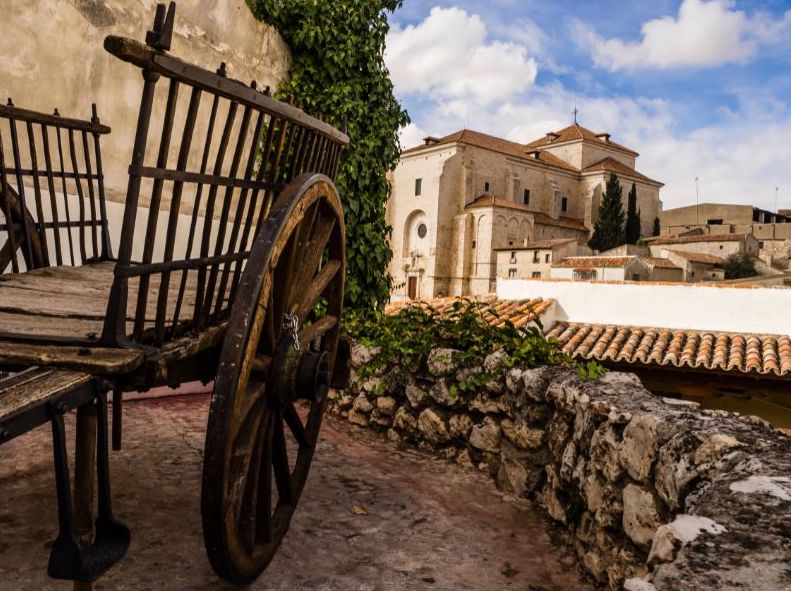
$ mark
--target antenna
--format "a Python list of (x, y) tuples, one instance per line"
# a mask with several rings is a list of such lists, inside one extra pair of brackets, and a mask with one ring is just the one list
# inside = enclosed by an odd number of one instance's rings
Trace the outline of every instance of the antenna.
[(779, 212), (778, 211), (778, 199), (779, 187), (775, 187), (775, 213)]
[(573, 120), (574, 124), (577, 124), (577, 120), (579, 111), (577, 107), (577, 99), (575, 94), (574, 101), (574, 109), (572, 113), (573, 113)]
[(699, 177), (697, 176), (695, 177), (696, 191), (696, 225), (699, 225)]

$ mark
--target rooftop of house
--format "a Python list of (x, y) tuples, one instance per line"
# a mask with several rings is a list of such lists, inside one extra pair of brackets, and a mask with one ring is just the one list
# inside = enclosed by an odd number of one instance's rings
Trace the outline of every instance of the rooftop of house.
[[(522, 327), (540, 317), (554, 304), (554, 300), (538, 298), (517, 300), (507, 300), (497, 299), (493, 293), (485, 296), (465, 298), (469, 300), (480, 302), (487, 305), (494, 313), (489, 312), (484, 309), (484, 318), (490, 323), (501, 326), (508, 320), (517, 327)], [(443, 297), (429, 300), (407, 301), (399, 301), (388, 304), (385, 310), (385, 314), (394, 314), (408, 306), (415, 304), (425, 306), (440, 314), (447, 314), (456, 302), (463, 300), (455, 297)]]
[(621, 162), (610, 157), (608, 157), (590, 165), (582, 170), (583, 173), (596, 172), (612, 172), (618, 175), (632, 177), (642, 181), (660, 186), (664, 186), (664, 184), (656, 180), (650, 178), (638, 172), (634, 169)]
[(638, 259), (638, 256), (575, 256), (573, 257), (566, 257), (552, 264), (552, 267), (563, 268), (598, 268), (602, 267), (615, 268), (624, 267)]
[(731, 242), (744, 240), (752, 235), (745, 233), (737, 234), (701, 234), (685, 236), (653, 237), (646, 241), (653, 245), (680, 244), (715, 242)]
[(708, 254), (675, 249), (667, 249), (672, 253), (692, 263), (712, 265), (719, 266), (724, 265), (726, 261), (722, 258), (717, 256)]
[(582, 126), (575, 122), (571, 125), (558, 131), (547, 133), (544, 137), (529, 143), (525, 146), (528, 150), (535, 149), (545, 148), (553, 145), (582, 140), (587, 141), (601, 143), (611, 148), (637, 156), (640, 154), (622, 145), (612, 141), (609, 133), (596, 133)]
[(667, 269), (681, 269), (676, 265), (670, 260), (666, 258), (650, 257), (642, 257), (638, 256), (639, 260), (644, 263), (652, 267)]
[(700, 369), (724, 373), (756, 374), (777, 377), (791, 378), (791, 338), (786, 335), (745, 334), (660, 328), (635, 327), (599, 324), (558, 322), (545, 334), (550, 338), (555, 338), (560, 342), (565, 352), (575, 358), (647, 366)]
[[(645, 368), (688, 369), (714, 372), (720, 374), (763, 376), (773, 378), (791, 379), (791, 339), (790, 335), (743, 332), (732, 332), (560, 321), (555, 322), (550, 312), (556, 305), (555, 299), (539, 298), (516, 300), (502, 300), (491, 294), (477, 299), (489, 305), (497, 313), (486, 315), (487, 321), (501, 325), (509, 321), (519, 328), (538, 318), (543, 322), (547, 337), (557, 339), (565, 352), (575, 359), (594, 360)], [(417, 303), (430, 307), (440, 313), (447, 313), (459, 298), (445, 297)], [(394, 314), (412, 302), (397, 302), (387, 306), (385, 313)]]
[(577, 238), (562, 238), (560, 239), (553, 239), (538, 241), (519, 247), (504, 247), (493, 249), (499, 251), (522, 251), (545, 250), (551, 250), (558, 247), (577, 242)]

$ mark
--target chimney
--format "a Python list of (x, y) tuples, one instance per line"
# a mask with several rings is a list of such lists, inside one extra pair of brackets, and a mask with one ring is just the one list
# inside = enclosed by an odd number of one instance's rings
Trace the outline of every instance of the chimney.
[(606, 143), (610, 143), (610, 140), (611, 134), (607, 133), (598, 133), (600, 134), (596, 134), (596, 138)]
[(550, 141), (548, 142), (553, 142), (559, 138), (560, 137), (558, 133), (553, 132), (549, 132), (546, 134), (546, 138)]
[(432, 136), (428, 136), (424, 138), (423, 137), (424, 145), (425, 146), (431, 146), (435, 145), (440, 142), (439, 138), (437, 138)]
[(527, 151), (528, 156), (529, 156), (535, 159), (540, 159), (540, 151), (538, 150)]

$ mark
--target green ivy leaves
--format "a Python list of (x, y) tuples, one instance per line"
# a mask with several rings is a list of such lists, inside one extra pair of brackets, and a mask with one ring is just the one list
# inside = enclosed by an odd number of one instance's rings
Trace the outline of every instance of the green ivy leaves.
[(277, 92), (280, 99), (294, 94), (296, 104), (304, 110), (339, 126), (345, 121), (352, 143), (343, 153), (339, 173), (336, 181), (344, 206), (347, 235), (347, 262), (346, 307), (362, 311), (381, 310), (389, 298), (391, 278), (387, 275), (387, 266), (392, 255), (387, 242), (391, 230), (385, 221), (385, 206), (391, 189), (386, 174), (397, 165), (400, 152), (397, 130), (409, 122), (408, 115), (394, 97), (392, 83), (383, 59), (386, 35), (389, 29), (388, 14), (401, 6), (401, 0), (343, 0), (336, 2), (313, 0), (248, 0), (254, 15), (277, 28), (293, 51), (290, 77)]

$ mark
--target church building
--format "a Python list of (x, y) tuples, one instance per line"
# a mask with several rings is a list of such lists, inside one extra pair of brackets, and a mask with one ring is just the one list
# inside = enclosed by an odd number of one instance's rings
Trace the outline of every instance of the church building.
[(614, 171), (622, 185), (625, 211), (627, 195), (632, 185), (636, 185), (643, 234), (649, 235), (662, 207), (658, 192), (663, 184), (635, 170), (636, 152), (613, 141), (608, 133), (595, 133), (576, 123), (525, 145), (466, 129), (441, 138), (426, 137), (423, 145), (405, 150), (391, 178), (392, 188), (387, 207), (387, 220), (393, 229), (390, 243), (393, 255), (389, 270), (394, 280), (393, 299), (425, 299), (443, 296), (480, 295), (495, 291), (497, 250), (510, 247), (522, 247), (544, 240), (574, 238), (581, 244), (587, 243), (597, 219), (607, 177)]

